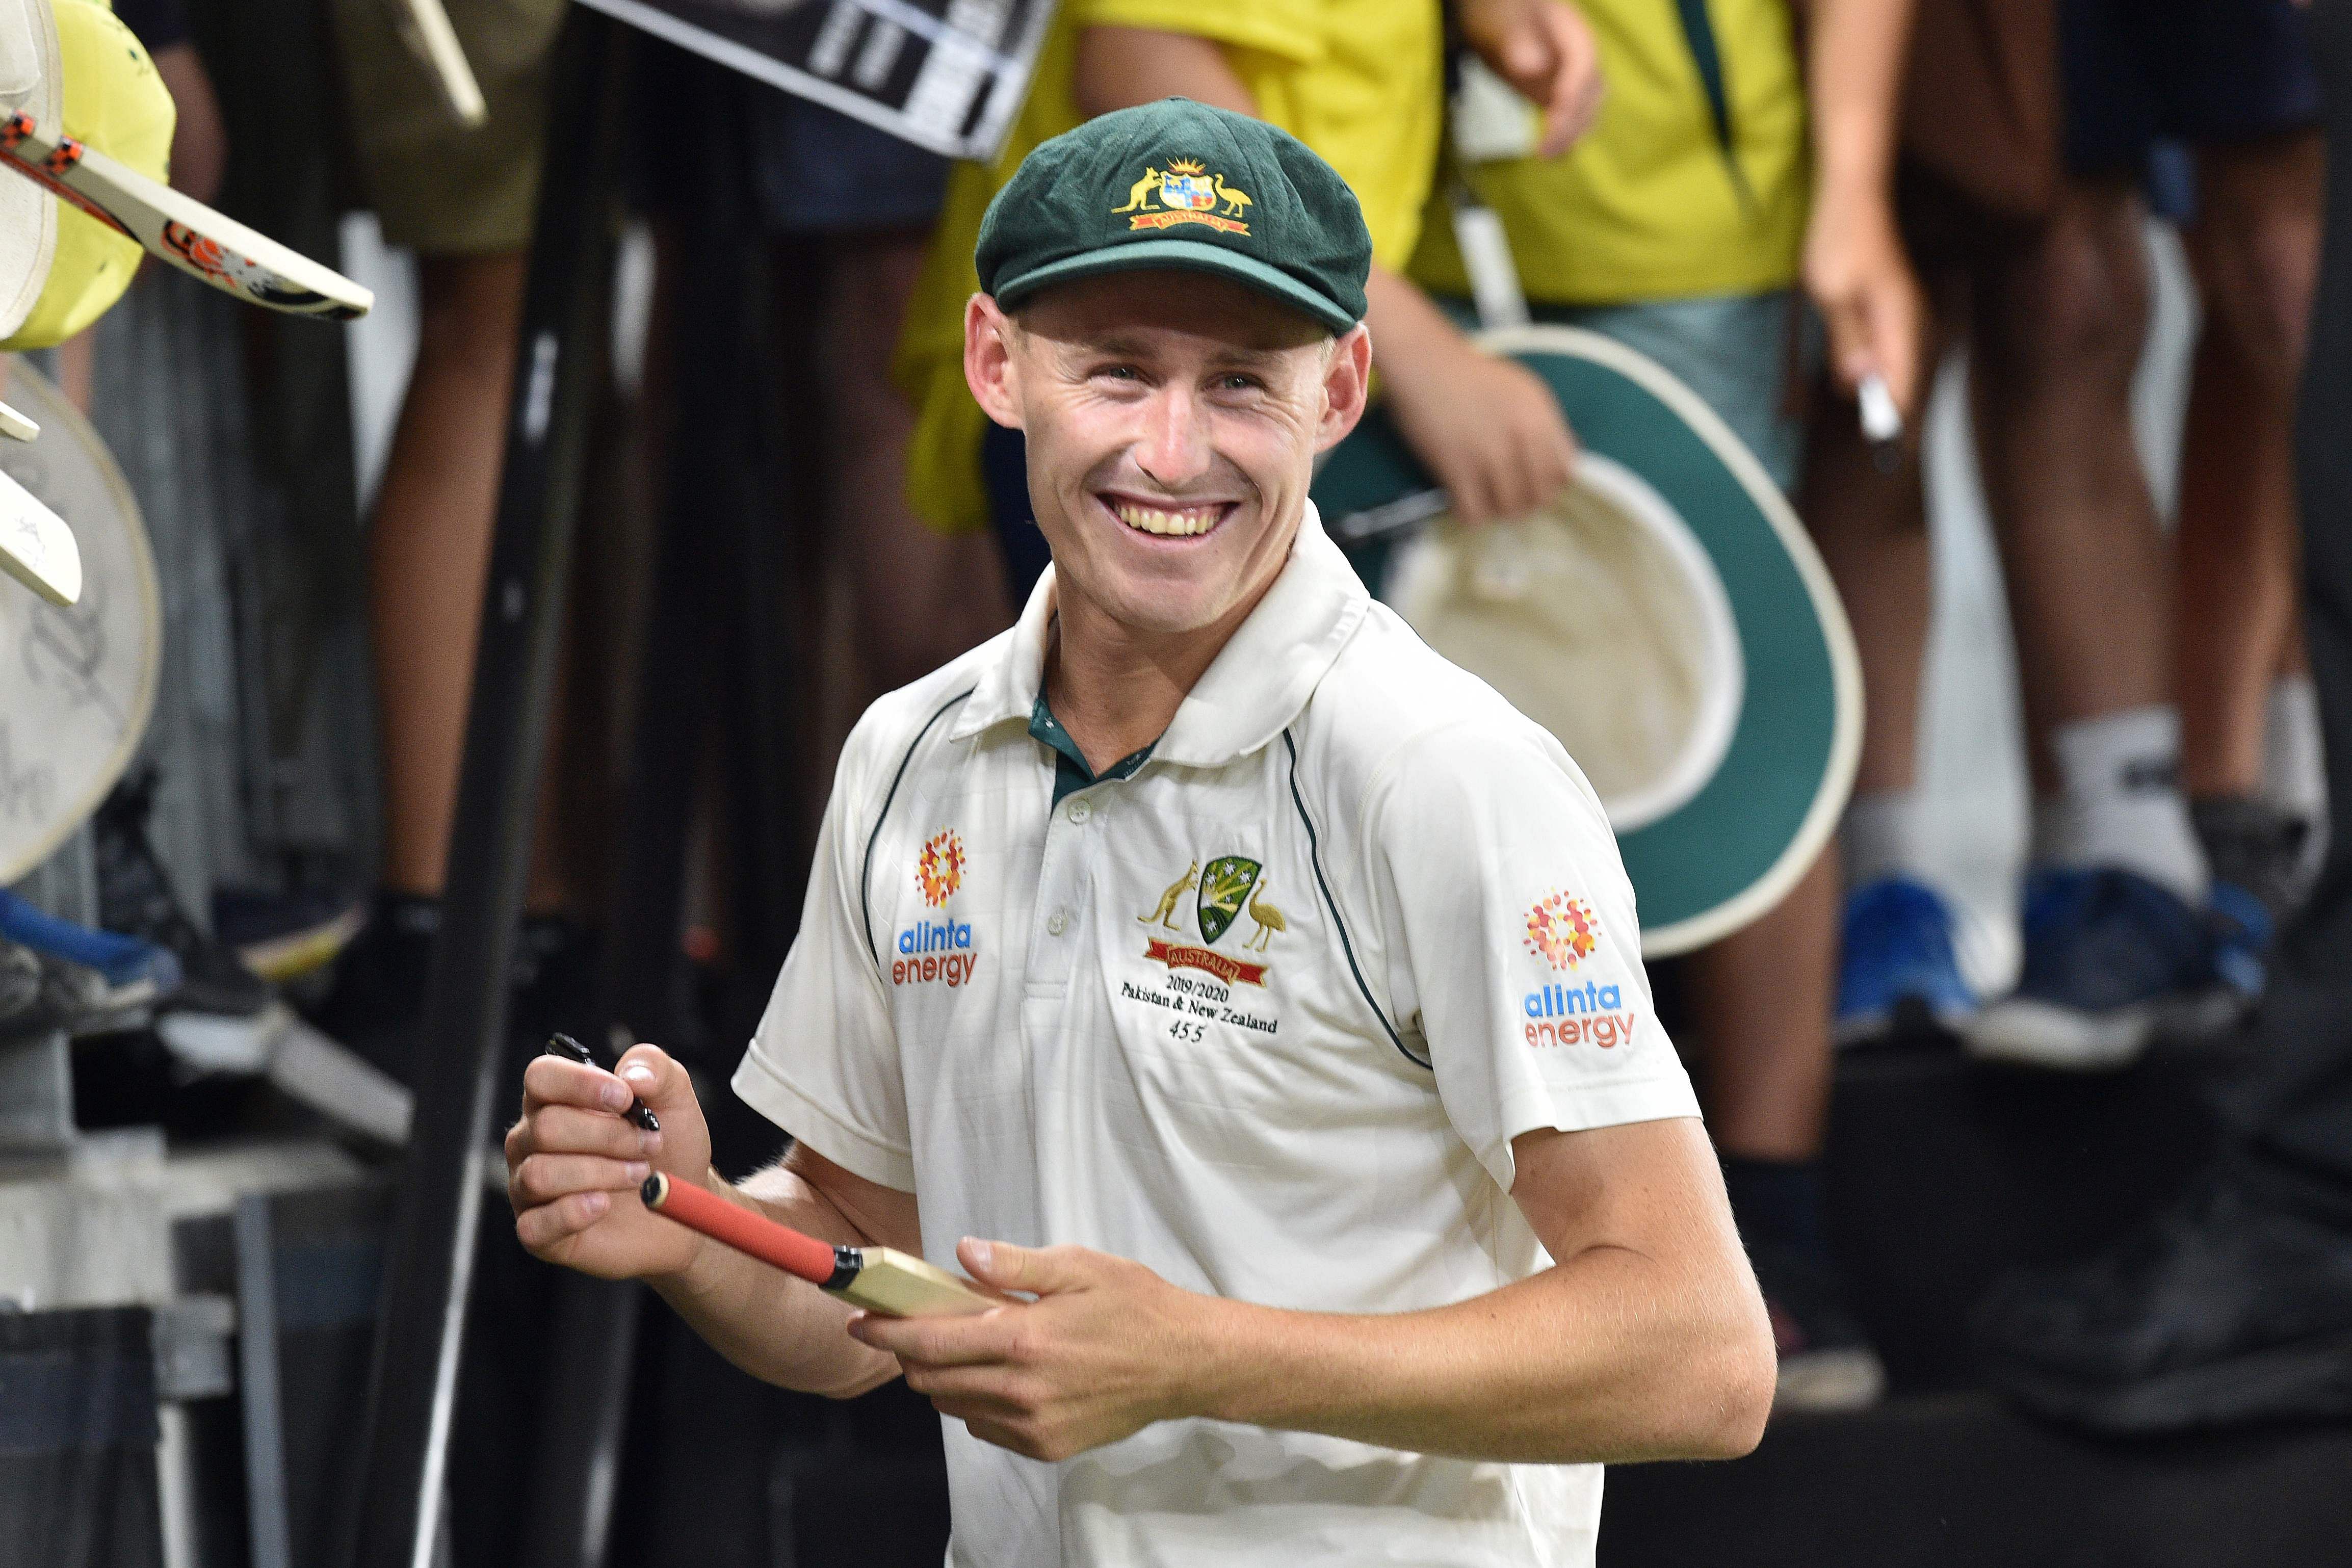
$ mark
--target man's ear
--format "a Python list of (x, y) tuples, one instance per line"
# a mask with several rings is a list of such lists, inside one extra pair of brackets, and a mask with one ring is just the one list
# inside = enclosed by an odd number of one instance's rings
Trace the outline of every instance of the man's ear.
[(1370, 333), (1368, 324), (1360, 322), (1334, 342), (1323, 376), (1323, 411), (1317, 436), (1317, 452), (1322, 452), (1335, 446), (1353, 430), (1367, 408), (1371, 368)]
[(964, 366), (968, 385), (982, 410), (998, 425), (1013, 429), (1022, 428), (1017, 391), (1017, 369), (1013, 362), (1013, 338), (1019, 329), (989, 295), (976, 292), (967, 302), (964, 322)]

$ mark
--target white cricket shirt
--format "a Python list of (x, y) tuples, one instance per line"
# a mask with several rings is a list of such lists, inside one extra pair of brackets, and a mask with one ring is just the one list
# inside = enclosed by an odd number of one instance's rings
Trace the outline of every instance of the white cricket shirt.
[[(801, 930), (734, 1087), (749, 1103), (834, 1163), (919, 1198), (926, 1255), (950, 1268), (959, 1237), (1084, 1246), (1141, 1261), (1181, 1287), (1282, 1308), (1386, 1313), (1453, 1303), (1529, 1275), (1548, 1261), (1511, 1198), (1514, 1135), (1698, 1114), (1689, 1081), (1651, 1011), (1632, 892), (1598, 799), (1556, 742), (1372, 601), (1309, 507), (1290, 562), (1137, 768), (1055, 800), (1056, 761), (1038, 700), (1051, 614), (1050, 571), (1012, 630), (871, 708), (847, 743), (823, 828)], [(1590, 1564), (1598, 1524), (1602, 1468), (1477, 1463), (1218, 1421), (1166, 1422), (1057, 1465), (1016, 1457), (944, 1421), (958, 1568), (1035, 1568), (1039, 1564)]]

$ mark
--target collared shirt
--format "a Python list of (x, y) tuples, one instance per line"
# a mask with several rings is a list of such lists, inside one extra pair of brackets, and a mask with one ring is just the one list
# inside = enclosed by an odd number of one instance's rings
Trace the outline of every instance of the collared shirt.
[[(745, 1100), (830, 1161), (919, 1198), (926, 1255), (950, 1268), (960, 1236), (1088, 1247), (1143, 1262), (1180, 1287), (1282, 1308), (1390, 1313), (1457, 1302), (1532, 1274), (1548, 1260), (1509, 1194), (1515, 1135), (1697, 1114), (1689, 1082), (1651, 1009), (1633, 897), (1598, 799), (1557, 742), (1373, 603), (1309, 509), (1287, 564), (1133, 772), (1055, 795), (1061, 755), (1034, 737), (1054, 593), (1049, 572), (1013, 629), (869, 710), (846, 747), (823, 830), (801, 931), (734, 1087)], [(1412, 1454), (1333, 1437), (1202, 1420), (1169, 1421), (1054, 1466), (987, 1445), (945, 1421), (958, 1568), (1079, 1564), (1590, 1563), (1599, 1520), (1600, 1466), (1512, 1466)]]

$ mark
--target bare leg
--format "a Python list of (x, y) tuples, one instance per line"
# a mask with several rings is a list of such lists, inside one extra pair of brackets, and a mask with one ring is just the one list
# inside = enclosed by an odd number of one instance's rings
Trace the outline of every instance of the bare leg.
[(1771, 912), (1696, 953), (1687, 962), (1688, 1000), (1706, 1062), (1708, 1121), (1715, 1141), (1727, 1156), (1795, 1163), (1815, 1161), (1822, 1152), (1832, 1073), (1831, 1019), (1839, 902), (1837, 858), (1832, 846)]
[(2168, 562), (2132, 435), (2128, 395), (2147, 323), (2148, 288), (2137, 205), (2121, 185), (2071, 186), (2039, 237), (1981, 282), (1975, 318), (1974, 410), (1985, 491), (2003, 554), (2037, 785), (2046, 795), (2058, 785), (2048, 741), (2056, 724), (2164, 703), (2169, 696), (2167, 620)]
[(910, 230), (844, 237), (833, 245), (831, 308), (824, 328), (823, 354), (832, 374), (835, 537), (846, 556), (854, 587), (856, 638), (867, 700), (916, 679), (1000, 631), (1013, 618), (996, 546), (986, 533), (944, 537), (915, 516), (905, 497), (907, 451), (915, 413), (889, 378), (888, 364), (908, 296), (924, 260), (929, 237)]
[(377, 665), (385, 816), (383, 885), (393, 892), (435, 898), (442, 888), (472, 679), (478, 616), (503, 451), (506, 410), (526, 264), (521, 253), (423, 258), (420, 270), (421, 334), (418, 353), (392, 445), (370, 541), (372, 576), (371, 622)]
[[(1841, 400), (1822, 399), (1810, 431), (1799, 509), (1832, 574), (1854, 633), (1864, 675), (1864, 728), (1854, 791), (1857, 795), (1908, 791), (1915, 784), (1918, 754), (1921, 679), (1931, 611), (1930, 553), (1920, 467), (1916, 442), (1893, 474), (1879, 471), (1849, 409)], [(1931, 368), (1938, 360), (1932, 351), (1919, 362)]]
[(2297, 536), (2292, 468), (2292, 411), (2317, 268), (2324, 152), (2315, 132), (2203, 152), (2200, 163), (2202, 212), (2184, 236), (2205, 312), (2184, 434), (2175, 590), (2176, 674), (2181, 710), (2183, 784), (2191, 796), (2252, 796), (2261, 790), (2268, 695), (2275, 675), (2294, 667)]

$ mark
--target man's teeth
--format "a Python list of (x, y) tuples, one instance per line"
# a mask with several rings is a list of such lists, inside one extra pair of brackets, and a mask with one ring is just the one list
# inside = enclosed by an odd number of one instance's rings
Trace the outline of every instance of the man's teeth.
[(1224, 508), (1221, 505), (1175, 510), (1168, 510), (1121, 500), (1116, 506), (1117, 515), (1129, 526), (1151, 534), (1171, 536), (1192, 536), (1208, 532), (1222, 516)]

